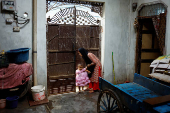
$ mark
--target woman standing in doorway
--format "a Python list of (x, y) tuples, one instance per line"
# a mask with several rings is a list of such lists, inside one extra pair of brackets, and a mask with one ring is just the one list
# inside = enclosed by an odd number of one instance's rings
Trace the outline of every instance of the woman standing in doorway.
[(99, 85), (99, 78), (97, 77), (104, 77), (102, 76), (102, 72), (101, 69), (102, 71), (102, 66), (100, 61), (93, 53), (89, 53), (88, 51), (83, 48), (79, 48), (78, 51), (79, 55), (83, 58), (86, 63), (87, 69), (88, 70), (92, 73), (88, 74), (90, 81), (89, 86), (90, 92), (97, 91), (95, 90), (100, 90)]

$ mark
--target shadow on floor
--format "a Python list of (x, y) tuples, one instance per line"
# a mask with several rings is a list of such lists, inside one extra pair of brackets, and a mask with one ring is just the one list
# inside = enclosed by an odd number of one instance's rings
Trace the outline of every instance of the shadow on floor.
[(25, 97), (18, 102), (18, 107), (14, 109), (0, 109), (0, 113), (96, 113), (97, 109), (97, 100), (99, 93), (99, 92), (90, 93), (88, 92), (80, 92), (82, 93), (75, 92), (77, 93), (72, 93), (55, 95), (49, 96), (49, 102), (50, 103), (46, 104), (35, 106), (30, 107), (28, 103), (27, 97)]

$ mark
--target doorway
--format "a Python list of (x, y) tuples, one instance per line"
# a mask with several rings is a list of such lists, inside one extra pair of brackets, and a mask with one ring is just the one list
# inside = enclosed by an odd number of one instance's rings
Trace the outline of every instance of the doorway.
[(94, 17), (94, 16), (87, 12), (80, 10), (79, 10), (75, 7), (70, 7), (68, 8), (60, 9), (60, 11), (55, 14), (52, 18), (47, 18), (48, 23), (47, 28), (47, 63), (48, 61), (47, 68), (47, 74), (48, 82), (47, 80), (48, 93), (49, 95), (54, 94), (60, 94), (64, 93), (75, 92), (75, 72), (77, 64), (82, 63), (85, 67), (85, 63), (83, 60), (78, 54), (77, 52), (78, 48), (82, 47), (93, 53), (98, 57), (100, 58), (100, 27), (100, 21)]
[(136, 52), (136, 72), (144, 76), (149, 77), (148, 74), (150, 74), (152, 70), (151, 71), (150, 65), (152, 62), (154, 60), (160, 56), (164, 55), (165, 47), (165, 40), (166, 22), (166, 7), (161, 3), (157, 3), (155, 4), (143, 5), (139, 11), (138, 14), (138, 29), (137, 33)]

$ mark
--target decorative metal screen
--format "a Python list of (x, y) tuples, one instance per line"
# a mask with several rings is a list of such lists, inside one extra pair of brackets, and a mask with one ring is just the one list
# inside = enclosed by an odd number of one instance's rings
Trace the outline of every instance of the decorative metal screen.
[(92, 12), (96, 12), (97, 13), (101, 16), (102, 15), (102, 11), (103, 3), (99, 2), (89, 2), (74, 0), (46, 0), (46, 12), (49, 12), (51, 10), (55, 10), (55, 8), (56, 8), (63, 5), (78, 5), (78, 4), (82, 6), (90, 8)]
[[(61, 10), (54, 15), (50, 20), (48, 23), (53, 24), (74, 24), (75, 18), (74, 14), (73, 13), (73, 9), (75, 8), (68, 8)], [(99, 25), (99, 21), (96, 19), (91, 15), (87, 12), (79, 10), (76, 10), (76, 25)]]
[(167, 9), (166, 8), (164, 5), (165, 4), (159, 3), (156, 4), (148, 5), (143, 6), (139, 12), (139, 16), (153, 16), (158, 15), (162, 13), (165, 13)]

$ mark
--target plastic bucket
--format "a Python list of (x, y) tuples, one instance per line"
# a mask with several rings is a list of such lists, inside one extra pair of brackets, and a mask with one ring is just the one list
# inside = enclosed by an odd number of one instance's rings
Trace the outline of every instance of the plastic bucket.
[(11, 96), (13, 97), (8, 97), (6, 98), (6, 102), (7, 108), (8, 108), (12, 109), (17, 107), (18, 103), (19, 96)]
[(0, 109), (2, 109), (6, 107), (6, 99), (0, 99)]
[(6, 52), (8, 57), (9, 63), (21, 63), (26, 62), (29, 58), (29, 52), (30, 48), (18, 48), (20, 49), (16, 49), (10, 50)]
[(34, 101), (40, 101), (44, 99), (45, 99), (45, 86), (41, 85), (39, 85), (31, 87), (32, 95)]

